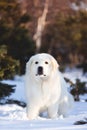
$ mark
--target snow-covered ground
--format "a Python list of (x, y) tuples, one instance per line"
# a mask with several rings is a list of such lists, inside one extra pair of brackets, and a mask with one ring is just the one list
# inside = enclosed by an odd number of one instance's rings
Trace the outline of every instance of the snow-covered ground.
[[(4, 105), (0, 105), (0, 130), (87, 130), (87, 124), (81, 125), (74, 125), (75, 122), (81, 120), (86, 120), (87, 118), (87, 102), (85, 102), (82, 100), (82, 102), (75, 102), (75, 105), (72, 111), (68, 117), (64, 118), (60, 117), (57, 119), (48, 119), (45, 117), (38, 117), (38, 119), (30, 121), (27, 119), (26, 114), (26, 108), (21, 107), (17, 105), (13, 104), (7, 105), (9, 104)], [(9, 98), (14, 99), (20, 100), (21, 101), (25, 101), (24, 90), (24, 77), (19, 78), (21, 77), (16, 76), (15, 79), (16, 80), (10, 81), (12, 80), (2, 81), (9, 84), (12, 84), (17, 85), (15, 93), (10, 96)], [(82, 79), (80, 80), (82, 81), (86, 81), (87, 83), (87, 77), (82, 75), (81, 70), (77, 70), (71, 71), (67, 70), (64, 74), (64, 76), (70, 79), (71, 79), (74, 83), (76, 78)], [(87, 94), (80, 97), (81, 99), (87, 99)]]

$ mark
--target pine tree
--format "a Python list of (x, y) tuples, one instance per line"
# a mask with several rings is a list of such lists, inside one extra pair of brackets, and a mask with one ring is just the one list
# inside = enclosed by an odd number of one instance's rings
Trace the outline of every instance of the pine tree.
[(6, 98), (4, 97), (9, 97), (11, 94), (15, 92), (15, 88), (14, 90), (15, 85), (11, 85), (0, 83), (0, 100), (4, 100)]
[(80, 97), (79, 96), (83, 94), (87, 93), (86, 84), (86, 82), (82, 82), (78, 79), (76, 79), (76, 82), (71, 91), (72, 95), (74, 95), (74, 97), (75, 101), (79, 101), (80, 99)]
[(17, 74), (19, 70), (19, 61), (18, 61), (7, 55), (7, 49), (5, 45), (1, 45), (3, 46), (0, 46), (0, 103), (4, 103), (2, 102), (2, 98), (4, 102), (5, 98), (6, 97), (7, 97), (11, 95), (15, 90), (15, 88), (14, 90), (15, 85), (11, 85), (5, 84), (1, 82), (4, 78), (5, 79), (13, 78), (15, 74)]
[(13, 78), (14, 76), (15, 75), (19, 73), (19, 65), (20, 65), (18, 60), (13, 59), (12, 57), (7, 55), (7, 47), (5, 45), (1, 45), (0, 48), (0, 80)]

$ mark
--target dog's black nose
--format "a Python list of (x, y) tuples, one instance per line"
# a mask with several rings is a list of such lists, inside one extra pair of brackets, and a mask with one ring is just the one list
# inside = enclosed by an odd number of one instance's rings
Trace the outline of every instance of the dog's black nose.
[(38, 68), (38, 74), (41, 75), (43, 74), (43, 68), (44, 67), (40, 66)]

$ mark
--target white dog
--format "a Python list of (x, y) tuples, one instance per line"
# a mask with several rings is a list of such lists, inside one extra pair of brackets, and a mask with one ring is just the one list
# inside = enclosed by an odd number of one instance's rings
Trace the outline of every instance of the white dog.
[(25, 83), (26, 90), (27, 108), (27, 115), (29, 119), (33, 119), (37, 118), (37, 117), (41, 111), (46, 110), (47, 110), (49, 119), (50, 118), (56, 118), (61, 115), (66, 116), (70, 109), (73, 105), (73, 98), (69, 93), (67, 90), (67, 85), (62, 75), (59, 71), (58, 68), (59, 66), (57, 62), (52, 56), (48, 54), (43, 53), (41, 54), (36, 54), (36, 55), (31, 57), (29, 61), (27, 62), (26, 66)]

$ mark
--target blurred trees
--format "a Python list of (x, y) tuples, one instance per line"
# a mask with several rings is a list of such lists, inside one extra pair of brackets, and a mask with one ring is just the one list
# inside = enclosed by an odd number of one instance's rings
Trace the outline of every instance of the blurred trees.
[(14, 59), (10, 56), (7, 55), (7, 49), (5, 45), (1, 45), (3, 46), (0, 46), (0, 80), (4, 79), (13, 78), (14, 76), (15, 75), (19, 73), (19, 70), (20, 66), (19, 68), (20, 64), (19, 61)]
[[(59, 12), (55, 19), (50, 20), (50, 23), (47, 23), (46, 29), (45, 30), (43, 34), (42, 40), (42, 44), (40, 52), (46, 52), (50, 53), (61, 63), (71, 63), (76, 64), (80, 62), (84, 62), (86, 60), (87, 54), (87, 50), (86, 52), (87, 46), (87, 12), (85, 11), (78, 11), (71, 14), (67, 12), (67, 14), (66, 14)], [(30, 35), (31, 31), (30, 33), (28, 26), (30, 21), (35, 20), (31, 18), (27, 12), (28, 11), (24, 12), (23, 13), (22, 8), (18, 0), (0, 0), (0, 47), (5, 46), (6, 46), (6, 50), (7, 52), (5, 56), (4, 54), (4, 59), (10, 57), (14, 60), (17, 60), (17, 64), (16, 62), (13, 64), (17, 65), (19, 60), (19, 65), (21, 74), (25, 73), (24, 72), (26, 60), (27, 61), (31, 55), (35, 53), (35, 44)], [(2, 56), (2, 49), (0, 52), (1, 58)], [(11, 61), (5, 61), (9, 63)]]
[[(20, 64), (20, 72), (23, 73), (24, 73), (24, 71), (25, 63), (30, 56), (34, 53), (35, 46), (33, 41), (29, 36), (29, 30), (30, 29), (26, 28), (27, 23), (30, 21), (30, 16), (26, 13), (22, 13), (22, 9), (21, 8), (20, 3), (18, 3), (18, 0), (0, 0), (0, 46), (5, 45), (7, 49), (7, 54), (8, 55), (4, 55), (5, 59), (9, 59), (8, 58), (7, 56), (8, 56), (15, 60), (19, 60)], [(10, 60), (6, 60), (7, 64), (9, 64), (7, 63), (12, 61)], [(1, 54), (3, 53), (1, 52), (0, 52)], [(17, 62), (13, 63), (16, 64), (16, 63)]]
[(70, 15), (69, 14), (65, 15), (63, 13), (59, 13), (56, 18), (52, 24), (48, 24), (43, 36), (43, 42), (41, 50), (42, 51), (50, 52), (60, 63), (70, 63), (72, 62), (76, 64), (80, 62), (83, 62), (83, 60), (86, 60), (87, 54), (87, 22), (87, 12), (85, 11), (78, 11), (80, 12), (76, 12)]

